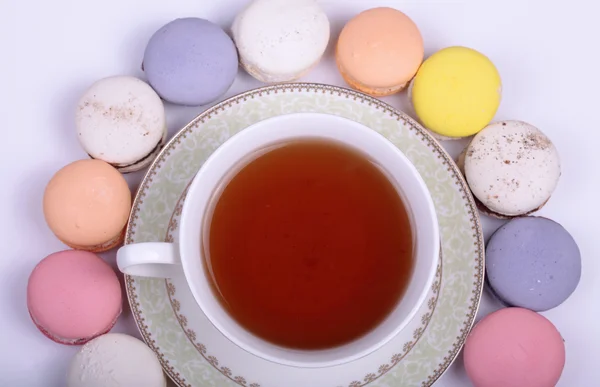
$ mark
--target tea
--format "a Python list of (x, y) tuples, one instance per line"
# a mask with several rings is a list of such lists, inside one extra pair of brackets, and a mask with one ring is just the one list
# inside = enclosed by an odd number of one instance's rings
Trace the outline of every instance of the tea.
[(375, 164), (361, 153), (338, 143), (318, 140), (304, 140), (276, 145), (240, 168), (216, 195), (214, 207), (207, 223), (209, 227), (205, 252), (215, 294), (229, 314), (246, 330), (276, 345), (303, 350), (325, 349), (345, 344), (361, 337), (382, 322), (399, 302), (411, 277), (413, 266), (413, 238), (409, 214), (395, 186)]

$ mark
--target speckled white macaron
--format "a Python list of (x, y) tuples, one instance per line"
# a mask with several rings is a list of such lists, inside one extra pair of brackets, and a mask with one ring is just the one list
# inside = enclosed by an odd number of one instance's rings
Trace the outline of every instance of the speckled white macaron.
[(548, 201), (556, 187), (561, 173), (561, 165), (557, 150), (549, 138), (536, 127), (521, 121), (500, 121), (489, 125), (476, 135), (459, 158), (459, 163), (463, 170), (468, 184), (473, 194), (478, 201), (483, 212), (496, 217), (507, 218), (529, 214), (538, 210)]
[(237, 47), (242, 67), (251, 75), (260, 81), (270, 83), (283, 82), (295, 80), (306, 74), (309, 70), (319, 62), (328, 45), (330, 34), (330, 26), (328, 18), (315, 0), (254, 0), (235, 18), (232, 28), (234, 41)]
[(93, 158), (105, 161), (113, 166), (123, 173), (131, 172), (141, 169), (150, 164), (159, 152), (166, 138), (167, 133), (165, 111), (162, 101), (155, 91), (147, 84), (138, 78), (127, 76), (115, 76), (98, 80), (86, 91), (79, 101), (76, 113), (76, 124), (79, 141), (86, 152)]
[(121, 387), (125, 386), (166, 387), (166, 379), (156, 355), (141, 341), (133, 337), (122, 334), (112, 333), (100, 336), (84, 345), (72, 360), (67, 376), (67, 387)]

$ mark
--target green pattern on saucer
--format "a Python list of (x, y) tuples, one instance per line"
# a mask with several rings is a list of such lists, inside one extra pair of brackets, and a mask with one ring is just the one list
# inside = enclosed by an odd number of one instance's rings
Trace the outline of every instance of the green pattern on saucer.
[[(482, 292), (484, 260), (483, 238), (475, 204), (457, 167), (436, 140), (411, 118), (380, 101), (357, 92), (333, 86), (314, 84), (287, 84), (267, 87), (250, 91), (229, 99), (207, 110), (184, 128), (168, 143), (150, 168), (137, 194), (127, 230), (126, 243), (162, 241), (173, 226), (172, 214), (180, 212), (179, 199), (189, 182), (209, 155), (232, 135), (261, 120), (284, 114), (306, 112), (338, 115), (358, 122), (379, 132), (398, 147), (415, 165), (431, 192), (437, 211), (442, 242), (443, 266), (441, 283), (435, 291), (437, 303), (419, 331), (414, 340), (405, 344), (403, 356), (398, 355), (363, 377), (340, 386), (324, 387), (368, 387), (430, 386), (442, 375), (458, 354), (474, 321)], [(218, 363), (201, 354), (202, 348), (192, 345), (192, 338), (182, 328), (181, 320), (175, 312), (178, 304), (169, 302), (175, 291), (168, 281), (126, 276), (127, 292), (134, 317), (144, 339), (157, 354), (168, 375), (180, 386), (200, 387), (219, 386), (272, 387), (262, 386), (260, 380), (248, 381), (227, 367), (225, 373)]]

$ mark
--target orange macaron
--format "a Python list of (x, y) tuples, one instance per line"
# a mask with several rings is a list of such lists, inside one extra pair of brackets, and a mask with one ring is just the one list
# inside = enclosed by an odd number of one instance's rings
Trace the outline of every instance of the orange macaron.
[(101, 160), (90, 159), (76, 161), (60, 169), (52, 178), (45, 189), (43, 203), (44, 214), (46, 221), (53, 232), (63, 243), (74, 249), (96, 252), (106, 251), (119, 245), (123, 241), (125, 229), (132, 203), (131, 192), (125, 179), (114, 167)]
[(417, 26), (408, 16), (396, 9), (385, 7), (380, 7), (364, 11), (356, 16), (347, 23), (340, 34), (336, 49), (336, 61), (340, 72), (345, 81), (352, 87), (365, 93), (375, 96), (384, 96), (396, 93), (404, 89), (415, 75), (424, 58), (424, 50), (423, 39)]

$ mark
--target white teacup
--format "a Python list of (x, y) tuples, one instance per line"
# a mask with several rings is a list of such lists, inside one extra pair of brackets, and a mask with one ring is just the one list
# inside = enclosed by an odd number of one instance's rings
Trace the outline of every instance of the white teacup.
[[(233, 136), (214, 152), (201, 167), (189, 188), (182, 211), (178, 241), (174, 243), (157, 242), (130, 244), (119, 249), (117, 256), (118, 267), (125, 274), (139, 276), (167, 278), (182, 270), (196, 301), (207, 317), (218, 330), (235, 344), (250, 353), (276, 363), (299, 367), (324, 367), (337, 365), (355, 360), (374, 352), (395, 337), (413, 318), (425, 300), (434, 278), (439, 256), (439, 230), (433, 202), (426, 186), (416, 169), (400, 150), (377, 132), (351, 120), (332, 115), (309, 113), (301, 113), (280, 116), (259, 122)], [(214, 204), (219, 199), (214, 197), (220, 186), (226, 183), (232, 171), (251, 161), (273, 144), (305, 138), (332, 140), (364, 153), (383, 170), (398, 190), (410, 215), (414, 238), (414, 266), (411, 279), (402, 298), (387, 318), (371, 331), (352, 342), (330, 349), (305, 351), (286, 348), (272, 344), (252, 334), (239, 325), (222, 306), (212, 290), (210, 275), (205, 269), (203, 254), (200, 241), (207, 233), (203, 230)]]

